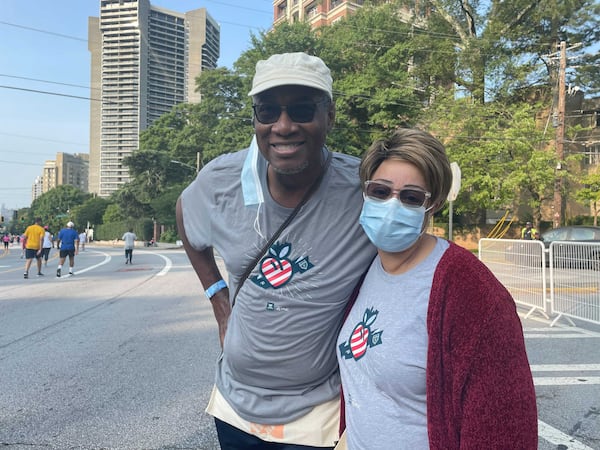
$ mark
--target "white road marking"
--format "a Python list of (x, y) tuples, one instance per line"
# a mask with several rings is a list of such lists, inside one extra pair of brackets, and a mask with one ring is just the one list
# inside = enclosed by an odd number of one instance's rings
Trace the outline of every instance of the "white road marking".
[[(576, 376), (551, 376), (547, 377), (543, 376), (534, 377), (533, 379), (535, 386), (555, 386), (578, 385), (595, 385), (600, 384), (600, 376), (588, 376), (581, 373)], [(531, 365), (530, 367), (532, 372), (579, 372), (600, 371), (600, 364), (542, 364), (540, 365)]]
[(552, 334), (535, 334), (525, 333), (524, 336), (527, 339), (538, 339), (542, 338), (549, 339), (569, 339), (578, 338), (582, 339), (589, 338), (596, 338), (599, 336), (594, 336), (588, 335), (581, 333), (574, 333)]
[[(96, 253), (100, 253), (105, 256), (105, 259), (99, 263), (82, 269), (80, 270), (74, 270), (75, 274), (85, 273), (86, 272), (94, 269), (108, 263), (112, 258), (111, 256), (105, 253), (100, 251), (96, 251)], [(63, 271), (67, 271), (69, 267), (63, 267)], [(66, 277), (67, 273), (63, 276)]]
[(592, 448), (587, 446), (582, 443), (577, 441), (572, 437), (558, 430), (543, 422), (538, 420), (538, 433), (539, 437), (555, 445), (562, 445), (569, 450), (595, 450)]
[[(97, 264), (90, 266), (80, 270), (74, 270), (75, 275), (89, 271), (106, 264), (111, 261), (112, 257), (108, 254), (100, 251), (96, 251), (96, 253), (99, 253), (105, 256), (105, 259), (101, 262)], [(159, 273), (157, 273), (157, 276), (164, 276), (169, 272), (173, 265), (171, 259), (161, 254), (153, 252), (147, 252), (161, 257), (165, 261), (165, 265)], [(60, 278), (67, 278), (69, 274), (65, 274)], [(63, 267), (64, 272), (65, 267)]]
[(156, 275), (159, 276), (163, 276), (167, 274), (170, 270), (171, 269), (173, 264), (171, 259), (159, 253), (151, 252), (147, 252), (158, 256), (160, 256), (165, 261), (165, 265), (161, 271)]
[(531, 365), (530, 367), (533, 372), (548, 371), (600, 371), (600, 364), (540, 364), (538, 365)]
[(534, 385), (539, 386), (553, 386), (576, 385), (600, 385), (600, 377), (596, 376), (582, 376), (580, 377), (533, 377)]

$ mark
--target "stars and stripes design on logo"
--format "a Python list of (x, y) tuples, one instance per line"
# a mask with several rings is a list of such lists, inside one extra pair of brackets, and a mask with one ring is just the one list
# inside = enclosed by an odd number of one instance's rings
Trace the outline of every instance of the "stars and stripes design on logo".
[(378, 311), (371, 308), (367, 308), (363, 316), (363, 320), (356, 325), (352, 331), (349, 340), (339, 345), (340, 355), (346, 359), (351, 359), (358, 360), (366, 354), (368, 348), (382, 343), (381, 336), (384, 331), (376, 330), (372, 330), (371, 327), (376, 319), (378, 314)]
[(366, 352), (368, 343), (369, 332), (369, 328), (364, 326), (360, 322), (355, 328), (352, 333), (350, 339), (350, 347), (352, 355), (354, 359), (358, 359), (363, 356)]
[(295, 273), (302, 273), (314, 267), (307, 256), (304, 256), (292, 261), (288, 256), (291, 252), (292, 245), (289, 243), (280, 244), (276, 243), (269, 248), (269, 254), (262, 259), (259, 265), (260, 274), (250, 277), (254, 283), (266, 289), (272, 288), (277, 289), (282, 287), (291, 281)]

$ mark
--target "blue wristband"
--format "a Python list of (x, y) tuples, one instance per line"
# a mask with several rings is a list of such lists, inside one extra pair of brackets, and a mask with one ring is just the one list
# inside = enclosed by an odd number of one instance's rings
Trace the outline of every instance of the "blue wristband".
[(226, 282), (222, 279), (221, 279), (209, 287), (205, 292), (206, 297), (210, 300), (216, 293), (223, 289), (227, 288), (227, 286)]

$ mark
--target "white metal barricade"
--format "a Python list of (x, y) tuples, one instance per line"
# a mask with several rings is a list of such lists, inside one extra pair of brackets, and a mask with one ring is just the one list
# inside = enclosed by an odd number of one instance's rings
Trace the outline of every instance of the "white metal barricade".
[(549, 250), (550, 272), (550, 292), (551, 312), (558, 315), (551, 324), (552, 325), (563, 316), (572, 323), (571, 318), (575, 318), (593, 323), (600, 324), (600, 243), (588, 243), (560, 242), (556, 241), (551, 243)]
[(479, 241), (479, 258), (494, 274), (499, 280), (510, 292), (515, 302), (530, 308), (526, 317), (536, 311), (548, 317), (546, 294), (547, 290), (546, 269), (546, 255), (543, 242), (532, 240), (493, 239), (484, 238)]

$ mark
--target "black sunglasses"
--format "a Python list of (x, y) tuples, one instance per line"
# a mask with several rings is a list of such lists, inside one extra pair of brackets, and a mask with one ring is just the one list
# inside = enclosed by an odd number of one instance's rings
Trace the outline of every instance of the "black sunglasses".
[(401, 203), (407, 207), (412, 208), (418, 208), (423, 207), (427, 199), (431, 197), (431, 193), (417, 188), (407, 188), (398, 190), (394, 190), (393, 187), (381, 181), (365, 181), (365, 195), (369, 198), (380, 201), (385, 201), (391, 198), (396, 194)]
[(313, 121), (318, 105), (323, 104), (329, 101), (328, 99), (322, 99), (321, 101), (313, 102), (304, 102), (287, 105), (281, 105), (273, 103), (267, 103), (253, 104), (253, 108), (255, 117), (261, 124), (272, 124), (277, 122), (283, 110), (285, 110), (290, 119), (294, 122), (299, 123), (307, 123)]

